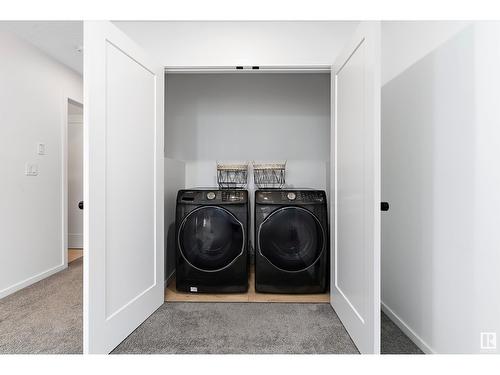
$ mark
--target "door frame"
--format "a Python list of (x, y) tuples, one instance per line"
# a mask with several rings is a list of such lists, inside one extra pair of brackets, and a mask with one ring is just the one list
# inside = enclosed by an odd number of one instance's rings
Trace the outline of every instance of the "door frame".
[[(167, 87), (166, 77), (170, 75), (195, 74), (297, 74), (330, 74), (330, 83), (333, 72), (332, 65), (314, 64), (308, 64), (306, 65), (271, 65), (259, 66), (259, 69), (253, 69), (250, 67), (243, 67), (243, 69), (238, 69), (232, 65), (210, 66), (195, 65), (191, 66), (164, 66), (164, 87)], [(331, 260), (333, 253), (333, 231), (331, 231), (331, 220), (333, 209), (334, 197), (331, 193), (333, 186), (332, 170), (334, 166), (332, 162), (333, 149), (334, 145), (332, 139), (332, 129), (330, 125), (330, 156), (325, 162), (326, 166), (326, 186), (325, 191), (327, 200), (328, 234), (329, 243), (328, 246), (328, 252)], [(330, 87), (330, 100), (334, 99), (334, 87)], [(330, 111), (330, 124), (334, 122), (334, 113)], [(254, 219), (249, 222), (249, 227), (254, 226)], [(165, 110), (168, 104), (165, 97)], [(253, 213), (253, 202), (250, 209), (252, 210), (251, 216)], [(167, 280), (165, 280), (165, 288), (167, 284)], [(253, 232), (257, 229), (253, 227)]]
[[(70, 96), (64, 95), (62, 99), (61, 113), (62, 117), (61, 124), (61, 142), (62, 146), (61, 159), (61, 172), (62, 210), (61, 214), (62, 218), (62, 236), (61, 240), (63, 267), (67, 269), (68, 263), (68, 239), (69, 235), (68, 230), (69, 230), (68, 221), (68, 207), (69, 209), (68, 200), (69, 189), (68, 182), (68, 160), (69, 154), (68, 143), (69, 107), (70, 103), (79, 106), (84, 107), (83, 100), (77, 100)], [(83, 114), (82, 116), (82, 127), (83, 125)], [(82, 236), (83, 234), (83, 227), (82, 229)], [(82, 161), (83, 159), (83, 153), (82, 155)]]

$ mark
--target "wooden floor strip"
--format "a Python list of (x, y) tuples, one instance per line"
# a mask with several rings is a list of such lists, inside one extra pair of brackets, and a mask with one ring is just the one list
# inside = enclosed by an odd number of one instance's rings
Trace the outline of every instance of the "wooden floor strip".
[(72, 263), (71, 262), (80, 258), (83, 257), (83, 249), (69, 248), (68, 251), (68, 263)]
[(270, 302), (285, 303), (283, 302), (294, 303), (329, 303), (330, 299), (329, 293), (317, 294), (277, 294), (259, 293), (255, 291), (255, 275), (252, 269), (249, 276), (249, 288), (247, 293), (212, 294), (202, 293), (189, 293), (177, 292), (175, 284), (175, 277), (165, 289), (165, 301), (168, 302)]

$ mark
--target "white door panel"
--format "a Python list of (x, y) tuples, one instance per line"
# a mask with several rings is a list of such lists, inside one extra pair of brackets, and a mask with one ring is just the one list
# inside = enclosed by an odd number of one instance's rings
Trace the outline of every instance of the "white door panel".
[[(336, 81), (338, 93), (342, 93), (337, 99), (337, 121), (348, 126), (340, 126), (337, 130), (337, 135), (340, 145), (337, 145), (337, 157), (343, 162), (338, 164), (337, 178), (338, 184), (338, 196), (337, 209), (339, 213), (337, 231), (340, 232), (338, 246), (343, 249), (337, 253), (337, 287), (346, 297), (358, 315), (362, 318), (366, 313), (364, 304), (366, 292), (363, 288), (366, 284), (364, 254), (364, 236), (358, 234), (364, 233), (364, 223), (358, 219), (364, 216), (364, 195), (369, 192), (364, 192), (364, 154), (363, 150), (364, 140), (364, 111), (360, 110), (364, 105), (364, 96), (359, 94), (364, 91), (364, 76), (363, 72), (365, 43), (362, 43), (345, 63), (337, 73)], [(355, 233), (348, 233), (354, 229)]]
[(335, 235), (332, 260), (331, 303), (360, 351), (364, 353), (378, 353), (380, 349), (380, 94), (380, 25), (376, 22), (362, 22), (353, 38), (337, 61), (333, 69), (332, 79), (335, 92), (332, 112), (334, 116), (332, 142), (334, 148), (332, 164), (336, 167), (332, 174), (335, 200), (335, 205), (332, 215), (332, 231)]
[[(155, 115), (154, 111), (155, 93), (155, 74), (134, 61), (115, 46), (109, 43), (106, 47), (107, 59), (106, 73), (107, 95), (107, 133), (112, 135), (106, 139), (106, 207), (106, 292), (109, 297), (106, 301), (107, 305), (107, 318), (129, 302), (143, 291), (154, 285), (155, 268), (154, 225), (154, 157)], [(123, 106), (123, 103), (134, 103), (135, 105)], [(124, 155), (124, 150), (129, 150), (128, 155)], [(137, 218), (141, 218), (141, 222), (138, 226)]]
[(88, 353), (108, 353), (157, 308), (163, 303), (163, 68), (153, 65), (136, 45), (109, 22), (84, 22), (85, 44), (84, 86), (85, 94), (85, 203), (84, 312), (84, 350)]

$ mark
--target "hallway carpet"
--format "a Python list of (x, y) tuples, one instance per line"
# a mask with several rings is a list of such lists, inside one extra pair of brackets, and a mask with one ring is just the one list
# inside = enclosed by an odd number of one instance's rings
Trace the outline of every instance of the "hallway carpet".
[(230, 353), (238, 354), (275, 353), (357, 353), (357, 350), (333, 309), (327, 304), (283, 303), (177, 303), (173, 302), (164, 304), (147, 320), (117, 347), (113, 353), (215, 353), (223, 354)]
[(23, 354), (40, 353), (47, 354), (64, 353), (73, 354), (82, 353), (82, 270), (83, 258), (70, 263), (67, 269), (49, 277), (0, 300), (0, 354)]
[(381, 354), (424, 354), (388, 317), (388, 316), (381, 311)]

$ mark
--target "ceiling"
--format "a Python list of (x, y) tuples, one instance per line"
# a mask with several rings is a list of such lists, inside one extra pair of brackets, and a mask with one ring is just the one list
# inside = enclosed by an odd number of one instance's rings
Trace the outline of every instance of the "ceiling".
[[(263, 66), (296, 65), (330, 65), (359, 22), (349, 21), (206, 21), (120, 21), (114, 23), (139, 44), (161, 64), (165, 66), (208, 66), (259, 65)], [(0, 21), (0, 30), (12, 32), (40, 49), (58, 61), (82, 75), (83, 71), (83, 53), (77, 50), (83, 46), (83, 21)]]
[(56, 60), (67, 66), (82, 75), (83, 71), (83, 53), (76, 50), (83, 45), (83, 21), (0, 21), (0, 31), (8, 31), (12, 32), (21, 38), (32, 44)]
[(163, 66), (178, 67), (201, 66), (233, 66), (237, 65), (250, 66), (254, 65), (269, 66), (331, 65), (360, 22), (354, 21), (116, 21), (115, 24), (151, 55)]

